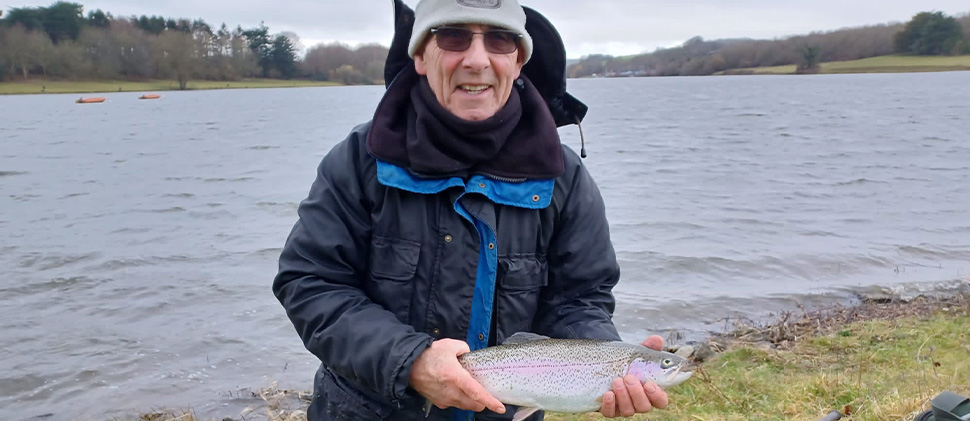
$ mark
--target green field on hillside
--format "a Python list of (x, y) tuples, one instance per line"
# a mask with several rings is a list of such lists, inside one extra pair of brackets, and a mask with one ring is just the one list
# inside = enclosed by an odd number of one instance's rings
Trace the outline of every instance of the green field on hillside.
[[(954, 56), (926, 56), (888, 55), (857, 60), (821, 63), (821, 74), (864, 73), (928, 72), (933, 71), (959, 71), (970, 70), (970, 55)], [(722, 73), (731, 74), (795, 74), (796, 65), (784, 65), (786, 66), (763, 67), (739, 69), (733, 69)]]

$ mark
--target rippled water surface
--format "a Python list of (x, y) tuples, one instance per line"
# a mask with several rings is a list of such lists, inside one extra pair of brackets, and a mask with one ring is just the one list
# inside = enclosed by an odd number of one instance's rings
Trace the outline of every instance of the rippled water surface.
[[(162, 407), (191, 408), (201, 417), (234, 417), (253, 400), (246, 392), (278, 382), (285, 388), (308, 389), (315, 365), (269, 290), (278, 254), (322, 156), (356, 124), (368, 120), (383, 91), (379, 86), (165, 93), (159, 101), (137, 101), (137, 94), (109, 93), (104, 104), (76, 105), (74, 95), (0, 96), (0, 337), (0, 419), (107, 419)], [(804, 305), (847, 302), (857, 290), (884, 285), (911, 294), (965, 285), (970, 278), (970, 72), (924, 74), (573, 80), (569, 89), (592, 107), (583, 127), (589, 153), (586, 163), (602, 189), (622, 270), (616, 321), (628, 340), (675, 329), (690, 337), (722, 328), (727, 318), (758, 317)], [(564, 142), (579, 149), (579, 130), (574, 125), (560, 130)]]

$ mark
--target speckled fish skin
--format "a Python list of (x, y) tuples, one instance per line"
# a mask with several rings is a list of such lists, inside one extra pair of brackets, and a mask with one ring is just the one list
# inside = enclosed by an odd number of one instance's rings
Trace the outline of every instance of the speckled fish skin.
[(528, 334), (527, 341), (521, 341), (523, 334), (515, 334), (511, 339), (517, 339), (515, 343), (478, 350), (460, 356), (459, 360), (465, 369), (494, 396), (503, 403), (529, 408), (536, 408), (559, 412), (588, 412), (600, 410), (602, 396), (611, 388), (612, 381), (629, 373), (636, 375), (642, 382), (653, 382), (663, 388), (674, 386), (691, 377), (690, 364), (682, 358), (667, 352), (656, 351), (639, 345), (613, 341), (553, 339)]

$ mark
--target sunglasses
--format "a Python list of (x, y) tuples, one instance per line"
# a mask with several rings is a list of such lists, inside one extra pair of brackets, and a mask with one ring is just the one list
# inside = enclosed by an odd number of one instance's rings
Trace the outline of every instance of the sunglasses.
[(469, 48), (473, 40), (473, 36), (477, 34), (483, 35), (485, 49), (490, 53), (497, 54), (508, 54), (517, 50), (518, 46), (518, 40), (523, 36), (513, 31), (496, 29), (483, 32), (474, 32), (468, 29), (457, 27), (441, 26), (443, 27), (431, 28), (430, 32), (436, 35), (436, 42), (439, 48), (449, 51), (458, 52), (463, 52)]

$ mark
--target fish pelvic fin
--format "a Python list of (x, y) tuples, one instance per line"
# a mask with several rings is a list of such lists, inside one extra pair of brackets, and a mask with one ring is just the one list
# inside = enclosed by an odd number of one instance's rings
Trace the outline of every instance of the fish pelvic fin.
[(537, 407), (519, 407), (515, 413), (512, 421), (522, 421), (529, 417), (541, 409)]
[(432, 408), (432, 403), (430, 399), (426, 399), (424, 405), (423, 403), (422, 409), (424, 413), (425, 418), (429, 418), (428, 417)]

